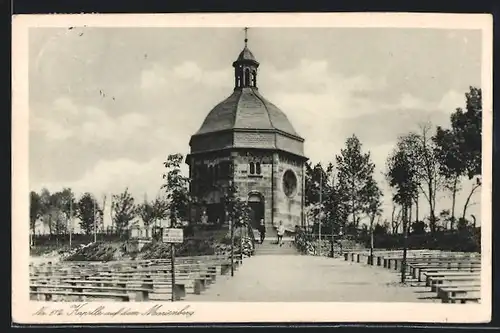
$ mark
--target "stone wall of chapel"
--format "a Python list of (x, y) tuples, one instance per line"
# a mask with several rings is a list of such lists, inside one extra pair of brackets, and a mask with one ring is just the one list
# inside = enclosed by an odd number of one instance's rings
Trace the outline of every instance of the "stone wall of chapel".
[(221, 203), (223, 200), (223, 191), (219, 188), (227, 188), (229, 183), (230, 177), (219, 178), (213, 181), (213, 186), (208, 187), (207, 189), (203, 189), (199, 186), (201, 182), (206, 181), (206, 178), (202, 175), (196, 174), (200, 171), (200, 167), (206, 168), (213, 167), (222, 163), (231, 163), (231, 156), (227, 153), (218, 152), (220, 153), (215, 153), (191, 156), (190, 161), (189, 174), (191, 179), (190, 190), (192, 196), (196, 198), (197, 204), (192, 205), (191, 210), (191, 220), (194, 222), (200, 222), (200, 217), (201, 211), (204, 206), (203, 203), (208, 205)]
[[(272, 153), (262, 152), (239, 152), (233, 154), (233, 160), (235, 168), (234, 173), (234, 181), (238, 191), (239, 199), (246, 201), (249, 195), (252, 191), (260, 193), (263, 197), (264, 201), (264, 217), (266, 224), (272, 222), (272, 211), (273, 207), (272, 194), (272, 173), (273, 169), (272, 160)], [(256, 163), (260, 163), (261, 173), (252, 175), (250, 172), (250, 162)]]
[[(296, 225), (302, 225), (303, 197), (304, 193), (303, 184), (304, 174), (303, 163), (299, 159), (281, 154), (276, 154), (275, 161), (277, 166), (275, 169), (275, 183), (274, 194), (275, 202), (273, 214), (273, 222), (274, 226), (278, 226), (280, 219), (285, 226), (286, 230), (294, 231)], [(293, 171), (297, 179), (296, 192), (290, 197), (286, 196), (283, 186), (283, 176), (287, 170)]]

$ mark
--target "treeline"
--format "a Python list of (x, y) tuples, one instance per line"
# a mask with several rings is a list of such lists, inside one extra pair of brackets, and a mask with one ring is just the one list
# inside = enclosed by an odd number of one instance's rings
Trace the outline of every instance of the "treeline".
[[(325, 233), (332, 233), (357, 234), (364, 229), (378, 233), (394, 233), (405, 232), (417, 234), (447, 230), (462, 230), (476, 225), (475, 217), (471, 214), (472, 220), (467, 219), (467, 210), (471, 203), (471, 198), (481, 185), (481, 126), (482, 114), (481, 89), (470, 87), (469, 91), (465, 93), (466, 109), (457, 108), (451, 115), (449, 128), (445, 128), (427, 123), (420, 125), (418, 130), (399, 137), (397, 142), (385, 165), (384, 176), (393, 192), (391, 199), (393, 206), (390, 221), (386, 220), (381, 223), (383, 193), (374, 178), (375, 166), (368, 151), (364, 152), (361, 141), (354, 135), (346, 140), (345, 145), (335, 157), (333, 161), (324, 166), (319, 163), (315, 165), (306, 164), (306, 180), (305, 199), (308, 219), (317, 233), (320, 222)], [(457, 194), (463, 190), (462, 184), (469, 182), (472, 187), (468, 193), (465, 205), (458, 210), (456, 203)], [(437, 195), (450, 194), (451, 204), (449, 208), (436, 212)], [(428, 214), (422, 217), (420, 203), (424, 200)], [(367, 219), (368, 223), (360, 226), (361, 219)]]
[(70, 188), (66, 188), (58, 192), (51, 193), (46, 189), (42, 189), (40, 193), (31, 190), (30, 197), (30, 229), (32, 236), (35, 232), (36, 224), (40, 221), (49, 231), (49, 235), (65, 235), (75, 230), (72, 221), (76, 220), (84, 234), (89, 235), (105, 231), (103, 223), (105, 214), (110, 214), (112, 232), (120, 235), (126, 233), (130, 226), (130, 222), (139, 217), (147, 227), (158, 221), (168, 219), (176, 224), (187, 216), (187, 178), (181, 175), (180, 168), (183, 158), (180, 154), (169, 155), (164, 165), (167, 171), (162, 175), (165, 181), (160, 190), (165, 194), (149, 201), (138, 202), (126, 188), (123, 193), (111, 195), (110, 212), (105, 211), (107, 199), (105, 195), (101, 201), (89, 192), (83, 193), (78, 199)]

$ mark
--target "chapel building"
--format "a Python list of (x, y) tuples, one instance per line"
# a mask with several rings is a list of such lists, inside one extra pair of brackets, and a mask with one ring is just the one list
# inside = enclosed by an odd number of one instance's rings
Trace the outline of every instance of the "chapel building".
[(191, 208), (191, 222), (220, 223), (227, 222), (224, 204), (224, 195), (231, 183), (235, 185), (239, 198), (248, 202), (251, 209), (251, 224), (255, 229), (262, 217), (265, 221), (267, 232), (272, 234), (281, 220), (287, 230), (294, 231), (296, 226), (303, 226), (305, 221), (304, 212), (305, 164), (307, 159), (304, 155), (304, 139), (297, 133), (284, 112), (263, 97), (258, 88), (258, 73), (259, 63), (249, 49), (245, 37), (245, 46), (232, 66), (234, 70), (234, 90), (231, 95), (214, 107), (207, 115), (198, 131), (190, 138), (190, 152), (185, 161), (189, 165), (190, 191), (194, 201)]

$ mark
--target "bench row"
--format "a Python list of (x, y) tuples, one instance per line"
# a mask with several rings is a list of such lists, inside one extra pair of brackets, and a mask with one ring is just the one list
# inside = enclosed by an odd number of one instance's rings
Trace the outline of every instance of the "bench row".
[[(470, 256), (461, 256), (454, 253), (429, 253), (423, 252), (418, 255), (408, 257), (406, 261), (407, 269), (406, 273), (421, 283), (425, 277), (425, 285), (430, 288), (430, 292), (435, 292), (437, 297), (444, 303), (455, 303), (480, 302), (480, 283), (481, 261)], [(374, 254), (373, 259), (366, 253), (360, 253), (358, 252), (345, 254), (345, 260), (351, 260), (357, 262), (361, 262), (371, 265), (383, 266), (384, 268), (397, 270), (401, 269), (403, 258), (394, 254), (389, 252), (382, 255), (379, 253)]]
[(41, 276), (31, 276), (30, 281), (30, 296), (40, 300), (53, 300), (53, 296), (74, 296), (83, 301), (90, 297), (99, 299), (106, 298), (128, 301), (141, 301), (150, 300), (153, 296), (158, 300), (166, 300), (170, 299), (173, 291), (175, 299), (179, 300), (185, 297), (186, 293), (199, 294), (205, 290), (211, 284), (215, 282), (217, 275), (226, 275), (229, 269), (216, 265), (211, 265), (200, 271), (181, 274), (176, 274), (174, 288), (172, 292), (172, 282), (170, 274), (152, 274), (148, 272), (133, 272), (126, 274), (115, 272), (90, 276), (73, 276), (69, 277), (65, 275)]

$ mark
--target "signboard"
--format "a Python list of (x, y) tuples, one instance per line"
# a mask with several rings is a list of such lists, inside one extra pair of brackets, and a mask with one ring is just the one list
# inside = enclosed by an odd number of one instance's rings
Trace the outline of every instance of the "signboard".
[(183, 241), (183, 229), (173, 228), (166, 228), (163, 230), (163, 234), (162, 241), (166, 243), (182, 243)]

